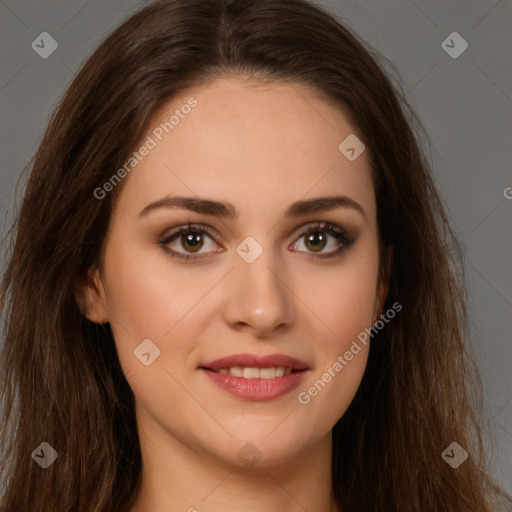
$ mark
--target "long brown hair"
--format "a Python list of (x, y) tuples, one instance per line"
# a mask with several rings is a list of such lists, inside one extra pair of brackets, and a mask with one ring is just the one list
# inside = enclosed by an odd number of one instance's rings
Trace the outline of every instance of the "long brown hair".
[[(75, 286), (92, 266), (101, 266), (103, 243), (120, 185), (100, 201), (94, 194), (130, 156), (158, 108), (177, 92), (230, 74), (309, 85), (345, 111), (362, 135), (371, 161), (377, 206), (382, 275), (389, 276), (389, 292), (384, 310), (397, 301), (404, 309), (376, 335), (371, 347), (367, 369), (354, 400), (333, 431), (333, 487), (339, 505), (344, 511), (391, 512), (491, 512), (512, 504), (512, 498), (492, 482), (486, 464), (480, 415), (482, 382), (465, 345), (468, 337), (460, 244), (451, 228), (417, 136), (420, 125), (401, 92), (383, 72), (371, 50), (327, 12), (305, 0), (170, 0), (153, 2), (118, 27), (84, 64), (54, 112), (33, 162), (22, 204), (11, 234), (12, 246), (0, 293), (4, 343), (0, 362), (2, 410), (1, 426), (3, 495), (1, 505), (6, 512), (77, 512), (130, 510), (141, 479), (141, 458), (134, 412), (134, 396), (121, 370), (109, 325), (94, 325), (82, 315), (75, 301)], [(46, 442), (58, 451), (58, 461), (44, 470), (30, 458), (39, 443)], [(470, 454), (456, 470), (443, 460), (442, 453), (454, 440)], [(393, 260), (386, 258), (388, 246), (393, 247)]]

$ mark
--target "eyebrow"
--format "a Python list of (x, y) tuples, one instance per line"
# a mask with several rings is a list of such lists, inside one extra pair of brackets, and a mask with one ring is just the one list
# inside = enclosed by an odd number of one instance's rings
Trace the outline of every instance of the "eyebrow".
[[(222, 202), (200, 197), (172, 196), (167, 196), (151, 203), (144, 207), (139, 214), (139, 217), (145, 217), (151, 212), (160, 209), (167, 209), (178, 208), (193, 211), (197, 213), (232, 219), (238, 218), (239, 213), (231, 203), (227, 202)], [(293, 203), (289, 206), (284, 215), (286, 217), (298, 217), (307, 215), (313, 213), (324, 212), (341, 207), (350, 208), (359, 212), (365, 220), (367, 220), (365, 212), (361, 205), (349, 197), (341, 195), (330, 195), (332, 196), (321, 197), (305, 200), (300, 200)]]

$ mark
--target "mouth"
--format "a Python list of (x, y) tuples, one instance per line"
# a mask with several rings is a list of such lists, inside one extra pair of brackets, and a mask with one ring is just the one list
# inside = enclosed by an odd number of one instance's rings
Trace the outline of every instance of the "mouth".
[(310, 369), (305, 363), (289, 356), (278, 354), (262, 356), (247, 354), (240, 354), (222, 358), (202, 365), (198, 368), (215, 384), (225, 391), (237, 397), (252, 401), (259, 401), (272, 400), (289, 392), (297, 387)]
[(269, 380), (282, 377), (291, 374), (292, 372), (305, 371), (303, 370), (294, 370), (289, 367), (284, 367), (280, 366), (276, 367), (267, 367), (263, 368), (253, 367), (248, 367), (235, 366), (228, 368), (221, 368), (217, 370), (209, 368), (201, 368), (205, 370), (209, 370), (220, 374), (229, 375), (246, 379), (260, 379)]

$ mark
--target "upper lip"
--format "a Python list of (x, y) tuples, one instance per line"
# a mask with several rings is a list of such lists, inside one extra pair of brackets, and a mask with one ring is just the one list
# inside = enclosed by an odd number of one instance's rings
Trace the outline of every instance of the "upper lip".
[(216, 370), (238, 366), (239, 367), (252, 367), (257, 368), (280, 367), (290, 368), (294, 370), (305, 370), (309, 368), (307, 364), (295, 358), (282, 354), (259, 355), (242, 353), (226, 356), (203, 364), (199, 367)]

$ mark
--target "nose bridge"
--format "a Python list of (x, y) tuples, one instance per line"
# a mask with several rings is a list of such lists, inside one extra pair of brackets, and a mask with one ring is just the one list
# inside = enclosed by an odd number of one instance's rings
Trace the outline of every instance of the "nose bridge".
[(228, 320), (231, 322), (248, 324), (256, 330), (268, 331), (280, 325), (292, 322), (293, 318), (293, 305), (286, 281), (286, 277), (278, 253), (269, 246), (265, 247), (253, 239), (245, 239), (237, 248), (237, 252), (234, 256), (234, 268), (230, 275), (228, 314)]

